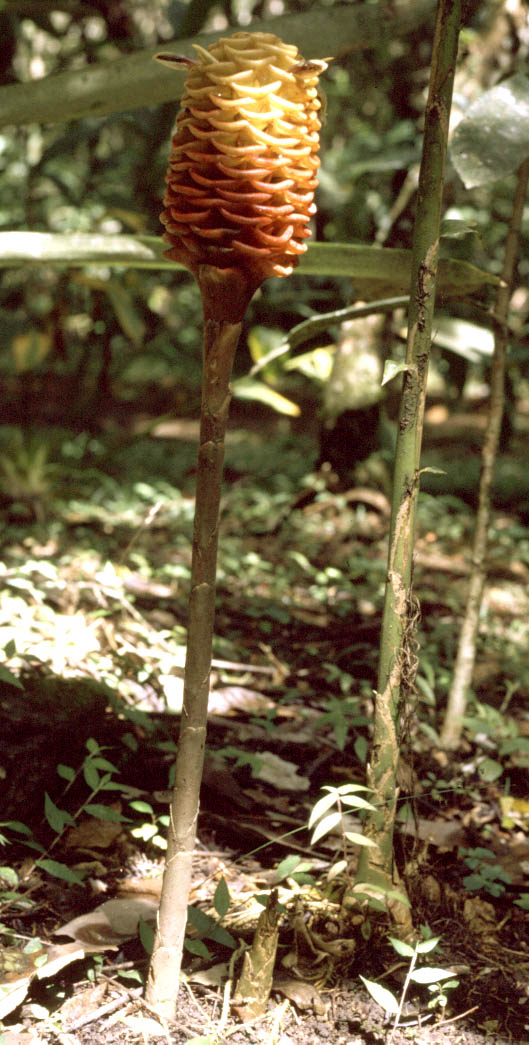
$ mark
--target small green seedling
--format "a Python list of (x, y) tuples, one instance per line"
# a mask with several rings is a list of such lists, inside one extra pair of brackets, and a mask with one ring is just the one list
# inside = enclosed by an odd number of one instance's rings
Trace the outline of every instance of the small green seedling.
[(129, 804), (133, 811), (141, 814), (145, 819), (130, 830), (131, 835), (135, 838), (151, 844), (164, 851), (167, 847), (167, 840), (166, 835), (169, 825), (170, 819), (168, 814), (156, 814), (150, 804), (142, 800), (133, 800)]
[[(415, 968), (420, 955), (433, 951), (439, 945), (440, 937), (426, 938), (412, 946), (393, 937), (388, 938), (397, 954), (410, 959), (410, 963), (399, 1000), (391, 991), (377, 983), (360, 976), (360, 978), (373, 999), (389, 1015), (394, 1015), (395, 1019), (387, 1041), (387, 1045), (391, 1042), (393, 1035), (399, 1026), (408, 1026), (412, 1024), (400, 1024), (402, 1011), (410, 983), (414, 982), (428, 987), (433, 996), (428, 1005), (429, 1009), (439, 1005), (445, 1006), (447, 1002), (446, 990), (458, 986), (459, 981), (453, 978), (452, 972), (438, 967), (427, 967)], [(430, 931), (427, 928), (423, 928), (423, 935)]]
[[(93, 737), (86, 741), (87, 753), (78, 769), (62, 764), (57, 765), (57, 775), (66, 782), (62, 795), (62, 801), (74, 783), (82, 776), (89, 791), (88, 796), (73, 813), (57, 805), (47, 792), (44, 796), (44, 818), (56, 835), (47, 849), (35, 838), (31, 829), (23, 823), (16, 821), (7, 821), (0, 824), (0, 843), (9, 845), (14, 839), (3, 833), (2, 828), (21, 837), (17, 840), (37, 854), (31, 867), (24, 876), (26, 880), (35, 866), (51, 876), (71, 884), (84, 886), (83, 874), (73, 870), (63, 863), (51, 858), (50, 855), (69, 828), (75, 827), (82, 814), (86, 814), (96, 819), (117, 822), (128, 822), (128, 818), (110, 806), (93, 800), (101, 793), (111, 791), (124, 792), (124, 787), (111, 778), (118, 770), (103, 754), (105, 750)], [(0, 894), (0, 906), (11, 906), (15, 901), (15, 896)]]
[(499, 864), (491, 862), (495, 860), (495, 854), (489, 849), (482, 847), (477, 847), (473, 849), (467, 849), (460, 847), (457, 854), (463, 858), (466, 865), (472, 873), (466, 876), (463, 880), (466, 889), (470, 892), (482, 890), (495, 897), (503, 896), (507, 885), (511, 883), (511, 877)]
[(365, 785), (350, 783), (336, 787), (328, 785), (322, 788), (324, 794), (316, 803), (311, 812), (308, 823), (309, 829), (313, 829), (311, 840), (312, 845), (338, 828), (341, 835), (342, 845), (342, 858), (332, 865), (327, 877), (329, 881), (346, 871), (351, 861), (351, 845), (372, 846), (376, 844), (360, 832), (347, 831), (344, 816), (346, 807), (364, 812), (375, 808), (366, 798), (361, 797), (358, 792), (371, 790)]
[[(352, 858), (351, 845), (376, 847), (376, 843), (361, 832), (346, 830), (345, 812), (344, 807), (358, 809), (360, 816), (375, 809), (371, 802), (356, 793), (371, 791), (369, 787), (360, 784), (350, 783), (336, 787), (328, 785), (322, 788), (325, 793), (316, 803), (312, 810), (308, 824), (309, 828), (314, 828), (311, 840), (313, 845), (326, 835), (338, 828), (342, 841), (342, 858), (334, 863), (326, 875), (329, 882), (348, 870)], [(378, 882), (375, 886), (367, 881), (355, 884), (352, 891), (360, 903), (366, 902), (369, 907), (382, 912), (387, 909), (387, 901), (392, 898), (409, 906), (407, 898), (397, 890), (383, 889)], [(368, 939), (372, 928), (367, 919), (363, 924), (362, 931), (364, 938)]]

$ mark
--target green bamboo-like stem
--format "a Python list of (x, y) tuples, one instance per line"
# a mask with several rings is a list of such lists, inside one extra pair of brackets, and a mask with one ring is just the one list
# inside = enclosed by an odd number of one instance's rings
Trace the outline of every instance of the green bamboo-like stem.
[(464, 616), (461, 628), (455, 665), (441, 737), (442, 746), (455, 749), (460, 743), (464, 715), (475, 662), (480, 613), (486, 576), (485, 562), (491, 514), (491, 494), (503, 415), (505, 394), (505, 362), (508, 339), (508, 321), (510, 300), (512, 295), (520, 232), (529, 181), (529, 157), (519, 168), (510, 226), (506, 242), (502, 278), (503, 282), (498, 289), (494, 314), (495, 324), (494, 352), (491, 366), (489, 411), (487, 427), (482, 449), (478, 506), (472, 552), (472, 567)]
[(197, 274), (204, 308), (204, 340), (201, 418), (197, 476), (183, 705), (180, 726), (163, 887), (145, 999), (159, 1015), (168, 1019), (175, 1018), (196, 832), (206, 736), (215, 600), (219, 513), (226, 428), (231, 395), (230, 378), (243, 315), (254, 289), (240, 271), (202, 266)]
[(368, 814), (364, 832), (377, 846), (361, 849), (355, 889), (358, 894), (365, 883), (384, 893), (395, 888), (393, 861), (393, 836), (398, 788), (397, 783), (400, 737), (399, 723), (405, 690), (412, 680), (404, 674), (410, 664), (413, 601), (411, 587), (416, 505), (419, 481), (419, 468), (428, 364), (435, 299), (441, 206), (450, 110), (460, 22), (460, 0), (439, 0), (438, 4), (427, 106), (412, 253), (411, 295), (408, 322), (408, 338), (394, 467), (391, 523), (377, 690), (375, 696), (374, 728), (367, 782), (373, 789), (374, 812)]

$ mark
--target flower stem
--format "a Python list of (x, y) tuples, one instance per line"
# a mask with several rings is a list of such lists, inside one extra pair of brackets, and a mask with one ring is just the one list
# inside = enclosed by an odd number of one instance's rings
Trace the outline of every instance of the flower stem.
[(175, 1018), (196, 832), (205, 746), (215, 604), (218, 528), (226, 427), (231, 396), (230, 377), (241, 328), (241, 321), (252, 292), (243, 274), (236, 270), (201, 266), (199, 276), (204, 315), (203, 380), (190, 591), (184, 691), (170, 819), (167, 856), (156, 932), (145, 999), (159, 1015), (168, 1019)]

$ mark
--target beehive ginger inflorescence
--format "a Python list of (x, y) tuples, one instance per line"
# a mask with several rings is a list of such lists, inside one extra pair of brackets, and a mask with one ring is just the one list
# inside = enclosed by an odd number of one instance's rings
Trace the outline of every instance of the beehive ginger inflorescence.
[(181, 107), (172, 144), (161, 219), (170, 248), (165, 255), (195, 271), (203, 264), (224, 268), (244, 268), (256, 286), (269, 276), (289, 275), (306, 248), (310, 220), (315, 211), (314, 193), (317, 183), (320, 102), (317, 87), (319, 75), (328, 67), (325, 61), (304, 62), (295, 46), (286, 44), (272, 34), (241, 32), (212, 44), (208, 49), (195, 45), (196, 61), (163, 54), (157, 57), (165, 64), (183, 63), (189, 67)]

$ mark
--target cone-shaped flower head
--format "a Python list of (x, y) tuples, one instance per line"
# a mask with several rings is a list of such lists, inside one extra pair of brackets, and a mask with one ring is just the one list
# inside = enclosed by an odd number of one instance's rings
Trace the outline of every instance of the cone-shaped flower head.
[[(286, 44), (272, 34), (243, 32), (221, 39), (206, 49), (196, 44), (197, 61), (183, 59), (189, 70), (172, 145), (161, 221), (165, 227), (164, 239), (172, 245), (166, 256), (180, 262), (197, 274), (200, 265), (244, 269), (255, 288), (269, 276), (289, 275), (306, 248), (310, 220), (315, 211), (313, 199), (317, 181), (320, 101), (317, 90), (318, 76), (328, 67), (324, 61), (304, 62), (295, 46)], [(166, 64), (180, 61), (169, 54), (157, 57)]]

